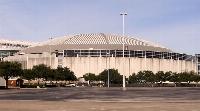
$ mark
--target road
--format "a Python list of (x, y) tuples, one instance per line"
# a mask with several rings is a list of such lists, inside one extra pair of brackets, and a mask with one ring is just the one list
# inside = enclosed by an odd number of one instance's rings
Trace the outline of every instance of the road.
[(130, 111), (136, 110), (145, 111), (168, 111), (172, 110), (181, 111), (200, 111), (200, 88), (182, 88), (178, 87), (166, 88), (162, 87), (162, 88), (157, 87), (155, 88), (137, 87), (129, 88), (125, 91), (122, 90), (122, 88), (103, 88), (81, 87), (77, 88), (73, 87), (71, 88), (58, 88), (36, 89), (18, 89), (0, 90), (0, 111), (6, 110), (7, 111), (42, 111), (40, 110), (47, 111), (88, 111), (92, 110), (99, 111), (119, 111), (123, 110)]

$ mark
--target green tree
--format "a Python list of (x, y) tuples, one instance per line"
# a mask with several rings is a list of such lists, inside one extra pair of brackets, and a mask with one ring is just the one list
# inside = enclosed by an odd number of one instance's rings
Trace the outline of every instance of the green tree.
[(151, 71), (145, 70), (147, 71), (139, 71), (137, 75), (137, 77), (138, 81), (143, 82), (147, 83), (146, 82), (154, 83), (156, 79), (155, 80), (155, 76), (153, 72)]
[(162, 82), (160, 83), (167, 81), (169, 81), (170, 77), (172, 72), (168, 72), (164, 73), (163, 71), (158, 71), (156, 74), (156, 81), (158, 82)]
[[(119, 71), (115, 69), (109, 69), (109, 79), (111, 84), (122, 84), (122, 80), (123, 76), (119, 74), (121, 73), (117, 72)], [(108, 70), (106, 70), (102, 71), (99, 75), (99, 78), (100, 80), (105, 82), (106, 84), (108, 80)]]
[(196, 82), (196, 86), (197, 86), (199, 81), (200, 81), (200, 76), (192, 71), (188, 73), (192, 74), (191, 75), (191, 81), (192, 81)]
[(91, 73), (87, 73), (83, 75), (83, 77), (86, 81), (90, 80), (88, 81), (97, 81), (98, 79), (98, 78), (95, 74)]
[(155, 80), (155, 76), (153, 72), (151, 71), (144, 71), (145, 75), (146, 82), (154, 83), (156, 79)]
[(137, 77), (135, 73), (133, 73), (133, 74), (129, 76), (129, 81), (128, 79), (129, 83), (137, 83), (138, 82)]
[(6, 81), (6, 88), (8, 88), (8, 79), (12, 77), (16, 77), (21, 76), (22, 72), (22, 68), (20, 63), (16, 62), (10, 62), (6, 61), (4, 62), (0, 62), (0, 76), (4, 78)]
[(156, 74), (156, 81), (159, 82), (164, 82), (165, 80), (165, 73), (162, 71), (158, 71)]
[(49, 75), (51, 70), (50, 67), (47, 66), (43, 64), (41, 64), (39, 65), (33, 66), (32, 70), (35, 76), (38, 80), (38, 86), (39, 84), (39, 79), (43, 79), (48, 80)]
[(54, 73), (55, 75), (55, 79), (56, 81), (63, 80), (64, 80), (64, 69), (61, 67), (57, 67), (57, 68)]
[(190, 83), (192, 80), (192, 74), (191, 74), (187, 72), (182, 72), (180, 73), (179, 74), (179, 82), (186, 82)]
[(169, 71), (165, 72), (165, 81), (170, 81), (170, 79), (173, 73), (171, 72), (173, 71)]
[(55, 74), (56, 72), (56, 78), (55, 76), (56, 80), (63, 80), (72, 81), (77, 80), (77, 79), (73, 71), (72, 71), (68, 68), (67, 67), (61, 68), (63, 67), (59, 67), (57, 68)]
[(51, 84), (53, 80), (56, 80), (57, 74), (57, 69), (51, 69), (49, 72), (48, 76), (48, 80), (52, 81), (51, 82)]
[(151, 83), (152, 88), (153, 87), (153, 83), (155, 83), (156, 79), (156, 78), (153, 72), (151, 71), (145, 70), (147, 71), (139, 71), (137, 75), (137, 81), (139, 81), (141, 83)]
[(65, 77), (64, 75), (65, 79), (66, 80), (73, 81), (77, 80), (77, 78), (74, 73), (74, 72), (69, 69), (70, 68), (64, 67)]
[(175, 83), (175, 88), (176, 86), (176, 85), (179, 81), (180, 84), (179, 74), (178, 74), (174, 72), (173, 74), (172, 72), (172, 76), (171, 74), (169, 81), (170, 79), (170, 81)]
[(144, 71), (139, 71), (137, 75), (136, 76), (137, 80), (139, 83), (143, 83), (146, 82), (146, 79)]
[(29, 82), (29, 86), (30, 84), (30, 80), (36, 79), (35, 78), (35, 76), (32, 70), (33, 69), (24, 69), (23, 72), (22, 78), (28, 80)]

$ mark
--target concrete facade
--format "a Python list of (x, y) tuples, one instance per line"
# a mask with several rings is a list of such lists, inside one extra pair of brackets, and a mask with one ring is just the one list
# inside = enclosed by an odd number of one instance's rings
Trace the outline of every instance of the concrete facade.
[(0, 87), (5, 87), (6, 86), (6, 82), (4, 78), (0, 77)]
[(167, 59), (149, 58), (126, 57), (125, 58), (121, 57), (58, 57), (54, 54), (51, 55), (51, 59), (50, 60), (50, 55), (49, 53), (45, 53), (43, 54), (31, 54), (11, 56), (7, 58), (5, 58), (9, 61), (17, 61), (21, 63), (22, 63), (23, 68), (31, 68), (35, 65), (42, 64), (46, 64), (47, 66), (51, 66), (51, 68), (56, 68), (60, 65), (63, 67), (68, 67), (75, 73), (77, 77), (81, 77), (86, 73), (91, 73), (98, 74), (104, 70), (110, 68), (118, 69), (119, 73), (122, 74), (124, 73), (127, 76), (131, 75), (132, 73), (136, 73), (140, 71), (146, 70), (150, 70), (154, 72), (155, 73), (159, 71), (163, 71), (165, 72), (167, 71), (178, 72), (178, 73), (186, 71), (192, 71), (197, 72), (197, 67), (196, 63), (192, 61), (182, 60)]

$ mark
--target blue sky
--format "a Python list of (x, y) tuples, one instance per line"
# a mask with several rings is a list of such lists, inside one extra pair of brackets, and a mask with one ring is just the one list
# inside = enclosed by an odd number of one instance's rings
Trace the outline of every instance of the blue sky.
[(55, 37), (59, 36), (83, 33), (95, 33), (102, 32), (107, 33), (122, 34), (122, 17), (118, 14), (125, 10), (128, 14), (125, 19), (126, 34), (161, 44), (175, 51), (192, 54), (196, 53), (200, 53), (200, 49), (198, 44), (200, 41), (200, 0), (0, 0), (0, 38), (15, 40), (40, 41), (44, 41), (51, 37)]

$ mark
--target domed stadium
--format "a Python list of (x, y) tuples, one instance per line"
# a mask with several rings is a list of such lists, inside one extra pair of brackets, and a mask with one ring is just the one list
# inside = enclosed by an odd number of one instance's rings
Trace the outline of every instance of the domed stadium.
[[(65, 36), (52, 39), (32, 46), (21, 51), (14, 56), (7, 57), (6, 60), (11, 61), (18, 61), (22, 63), (24, 68), (31, 68), (35, 65), (42, 64), (46, 64), (52, 68), (63, 67), (67, 66), (73, 71), (75, 72), (76, 76), (80, 77), (86, 73), (93, 73), (98, 74), (104, 70), (110, 68), (118, 69), (119, 72), (127, 76), (131, 75), (132, 73), (136, 73), (143, 70), (150, 70), (154, 72), (161, 71), (183, 72), (184, 71), (196, 71), (195, 58), (192, 56), (186, 54), (174, 52), (168, 48), (162, 46), (154, 43), (133, 37), (129, 36), (125, 36), (110, 34), (99, 33), (97, 34), (81, 34)], [(124, 55), (123, 52), (123, 43), (124, 45)]]

